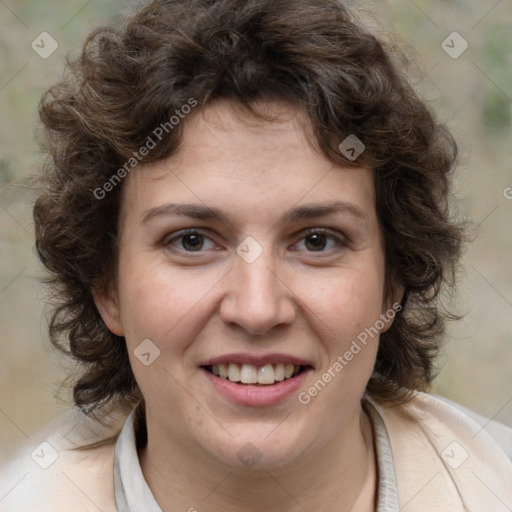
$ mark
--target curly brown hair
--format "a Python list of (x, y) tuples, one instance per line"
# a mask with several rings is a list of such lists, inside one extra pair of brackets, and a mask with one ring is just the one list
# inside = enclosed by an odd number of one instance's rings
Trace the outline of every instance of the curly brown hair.
[[(155, 130), (192, 99), (197, 102), (196, 111), (219, 98), (228, 98), (251, 109), (259, 101), (274, 100), (290, 102), (307, 112), (317, 146), (335, 163), (370, 167), (374, 172), (378, 214), (385, 243), (387, 293), (396, 285), (404, 287), (402, 309), (389, 330), (382, 335), (374, 371), (366, 389), (370, 396), (386, 405), (408, 399), (411, 390), (426, 390), (434, 377), (434, 359), (441, 346), (447, 312), (440, 307), (439, 295), (443, 285), (453, 286), (463, 239), (463, 227), (450, 218), (448, 205), (450, 178), (456, 156), (456, 144), (447, 129), (436, 121), (424, 102), (418, 97), (395, 60), (396, 50), (380, 41), (337, 0), (155, 0), (114, 27), (100, 28), (89, 35), (78, 58), (68, 61), (66, 79), (47, 91), (40, 102), (40, 116), (45, 129), (48, 163), (44, 179), (46, 188), (34, 205), (37, 251), (50, 274), (48, 280), (54, 292), (53, 311), (49, 327), (51, 342), (78, 361), (81, 373), (74, 377), (74, 402), (85, 411), (105, 411), (105, 406), (133, 406), (143, 400), (131, 369), (124, 339), (109, 332), (96, 307), (91, 291), (108, 286), (116, 274), (118, 221), (122, 180), (98, 198), (98, 188), (112, 179)], [(143, 157), (137, 155), (142, 164), (168, 157), (178, 149), (185, 121), (164, 132), (161, 141)], [(365, 144), (365, 152), (354, 163), (341, 155), (337, 145), (352, 133)]]

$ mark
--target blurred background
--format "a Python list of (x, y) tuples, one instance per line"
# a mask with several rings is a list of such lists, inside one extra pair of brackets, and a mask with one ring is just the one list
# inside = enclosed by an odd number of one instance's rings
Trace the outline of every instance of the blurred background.
[[(465, 315), (463, 320), (449, 325), (445, 348), (438, 361), (440, 373), (433, 390), (482, 414), (512, 426), (512, 176), (510, 155), (512, 106), (512, 3), (508, 0), (384, 0), (377, 2), (346, 2), (373, 14), (368, 22), (385, 38), (394, 33), (399, 44), (418, 63), (410, 78), (423, 97), (449, 126), (457, 139), (460, 151), (455, 187), (459, 211), (475, 224), (475, 239), (466, 252), (460, 268), (460, 284), (456, 301), (458, 312)], [(67, 363), (52, 351), (47, 340), (43, 290), (39, 282), (44, 273), (35, 258), (31, 209), (34, 193), (25, 179), (40, 172), (42, 161), (36, 138), (38, 100), (45, 89), (61, 77), (66, 54), (77, 49), (90, 30), (115, 18), (132, 3), (118, 0), (68, 0), (64, 2), (29, 0), (0, 0), (0, 412), (0, 461), (19, 444), (31, 438), (41, 425), (69, 407), (69, 389), (62, 385)]]

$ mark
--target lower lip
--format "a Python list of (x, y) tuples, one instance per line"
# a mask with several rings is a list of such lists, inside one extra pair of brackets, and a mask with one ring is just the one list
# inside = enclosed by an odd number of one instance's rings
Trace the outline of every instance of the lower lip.
[(271, 385), (259, 385), (261, 386), (234, 383), (226, 379), (218, 377), (214, 375), (202, 367), (201, 369), (209, 381), (213, 385), (217, 391), (230, 401), (240, 405), (251, 406), (264, 406), (273, 405), (281, 402), (297, 392), (310, 370), (304, 370), (296, 376)]

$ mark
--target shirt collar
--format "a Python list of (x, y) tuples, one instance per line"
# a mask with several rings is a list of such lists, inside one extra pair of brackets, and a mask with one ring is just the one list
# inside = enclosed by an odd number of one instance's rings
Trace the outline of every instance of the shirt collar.
[(129, 416), (116, 442), (114, 460), (114, 487), (117, 510), (120, 512), (137, 512), (143, 510), (147, 512), (162, 512), (153, 495), (145, 479), (141, 469), (136, 446), (134, 423), (136, 410), (134, 410)]
[[(121, 512), (137, 512), (141, 510), (148, 512), (162, 512), (153, 495), (145, 479), (141, 469), (136, 446), (134, 423), (135, 411), (133, 411), (128, 418), (116, 442), (114, 461), (114, 486), (117, 509)], [(396, 512), (400, 510), (394, 463), (388, 433), (380, 414), (371, 401), (367, 399), (363, 403), (372, 423), (377, 457), (378, 475), (377, 512)]]

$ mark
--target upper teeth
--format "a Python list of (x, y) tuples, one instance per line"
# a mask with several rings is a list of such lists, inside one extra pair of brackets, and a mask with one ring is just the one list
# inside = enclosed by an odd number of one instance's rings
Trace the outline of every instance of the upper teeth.
[(273, 365), (269, 364), (259, 367), (254, 365), (246, 364), (241, 365), (234, 363), (224, 364), (212, 365), (211, 370), (213, 374), (221, 378), (228, 379), (232, 382), (241, 382), (245, 384), (274, 384), (275, 381), (282, 381), (287, 378), (291, 378), (295, 374), (299, 372), (301, 366), (296, 366), (289, 364), (278, 363)]

